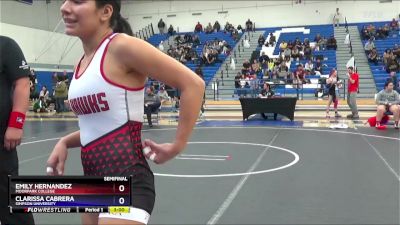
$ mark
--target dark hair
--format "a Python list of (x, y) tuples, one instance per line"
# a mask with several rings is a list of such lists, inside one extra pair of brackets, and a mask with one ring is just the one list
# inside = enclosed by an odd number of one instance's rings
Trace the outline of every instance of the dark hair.
[(120, 13), (121, 7), (121, 0), (96, 0), (96, 4), (97, 8), (99, 8), (104, 6), (108, 4), (112, 6), (113, 8), (113, 13), (111, 17), (110, 24), (110, 25), (115, 33), (124, 33), (133, 36), (133, 33), (131, 27), (129, 23), (126, 19), (122, 17)]
[(384, 85), (384, 89), (387, 88), (390, 83), (394, 84), (393, 83), (393, 80), (392, 79), (388, 79), (385, 83)]

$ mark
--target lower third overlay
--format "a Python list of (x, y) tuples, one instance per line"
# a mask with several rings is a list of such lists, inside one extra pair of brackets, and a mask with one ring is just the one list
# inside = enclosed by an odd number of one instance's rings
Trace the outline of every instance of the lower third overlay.
[(56, 176), (52, 177), (46, 176), (9, 176), (9, 207), (10, 213), (116, 213), (128, 213), (132, 204), (131, 191), (131, 177), (118, 177), (114, 176), (104, 177), (62, 176)]

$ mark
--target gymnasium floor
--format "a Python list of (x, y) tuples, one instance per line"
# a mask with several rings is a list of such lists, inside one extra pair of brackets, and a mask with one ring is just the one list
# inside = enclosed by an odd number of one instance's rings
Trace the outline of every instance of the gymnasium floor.
[[(319, 125), (325, 123), (318, 123), (313, 127), (306, 127), (304, 121), (265, 121), (254, 118), (247, 122), (236, 120), (210, 120), (206, 118), (200, 121), (184, 154), (164, 165), (150, 164), (156, 175), (156, 189), (157, 195), (155, 208), (149, 224), (399, 224), (400, 217), (399, 197), (400, 167), (399, 163), (400, 133), (392, 128), (380, 131), (350, 121), (340, 120), (352, 126), (348, 129), (334, 130)], [(26, 125), (24, 143), (19, 149), (21, 175), (44, 175), (46, 160), (58, 138), (77, 129), (76, 119), (65, 116), (51, 118), (40, 118), (31, 115), (29, 121)], [(35, 214), (36, 224), (80, 224), (79, 214)], [(155, 125), (151, 130), (144, 126), (143, 138), (150, 138), (158, 142), (170, 142), (175, 135), (175, 126)], [(70, 149), (66, 168), (66, 175), (82, 175), (79, 149)]]

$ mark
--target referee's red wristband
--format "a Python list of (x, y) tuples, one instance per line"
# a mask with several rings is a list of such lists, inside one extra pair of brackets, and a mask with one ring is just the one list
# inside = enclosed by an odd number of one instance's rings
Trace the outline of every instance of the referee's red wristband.
[(17, 129), (22, 129), (25, 121), (25, 114), (18, 112), (12, 111), (14, 112), (11, 112), (8, 124), (8, 127), (19, 128)]

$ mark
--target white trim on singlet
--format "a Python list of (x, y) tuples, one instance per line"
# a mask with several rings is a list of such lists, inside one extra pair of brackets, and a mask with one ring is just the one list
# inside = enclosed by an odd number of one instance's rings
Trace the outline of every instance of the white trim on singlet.
[[(103, 67), (104, 61), (110, 41), (118, 34), (112, 34), (101, 43), (91, 61), (83, 73), (78, 76), (80, 63), (78, 65), (71, 83), (69, 91), (69, 98), (72, 110), (77, 114), (81, 133), (81, 143), (83, 147), (101, 137), (107, 136), (107, 134), (130, 121), (143, 122), (144, 87), (132, 88), (113, 82), (105, 75)], [(90, 105), (89, 101), (97, 103), (97, 106)], [(78, 113), (83, 111), (87, 113)], [(86, 110), (81, 110), (86, 107)], [(89, 110), (90, 106), (92, 110)]]

